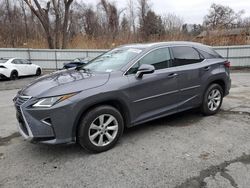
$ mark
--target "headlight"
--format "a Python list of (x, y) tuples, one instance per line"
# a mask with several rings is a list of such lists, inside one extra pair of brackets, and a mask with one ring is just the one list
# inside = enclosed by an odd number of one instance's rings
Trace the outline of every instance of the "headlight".
[(38, 99), (40, 100), (33, 105), (32, 106), (32, 107), (37, 108), (49, 108), (56, 104), (57, 103), (58, 103), (67, 99), (75, 95), (76, 94), (78, 93), (74, 93), (72, 94), (68, 94), (60, 96), (53, 97), (47, 98)]

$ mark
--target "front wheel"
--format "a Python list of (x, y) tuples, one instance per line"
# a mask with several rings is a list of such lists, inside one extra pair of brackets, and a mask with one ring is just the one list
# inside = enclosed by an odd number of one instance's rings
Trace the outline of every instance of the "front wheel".
[(40, 76), (41, 74), (41, 69), (39, 67), (36, 71), (36, 76)]
[(220, 85), (216, 84), (211, 84), (207, 89), (203, 97), (203, 102), (201, 106), (201, 110), (204, 115), (213, 115), (217, 113), (219, 111), (222, 104), (223, 98), (223, 91)]
[(123, 132), (124, 126), (123, 119), (119, 111), (113, 107), (111, 106), (101, 106), (93, 109), (86, 113), (83, 117), (79, 126), (78, 131), (78, 143), (84, 148), (92, 152), (99, 153), (110, 149), (116, 144), (118, 140), (121, 136)]
[(10, 79), (13, 80), (17, 80), (18, 78), (18, 72), (17, 71), (13, 71), (12, 73), (11, 71)]

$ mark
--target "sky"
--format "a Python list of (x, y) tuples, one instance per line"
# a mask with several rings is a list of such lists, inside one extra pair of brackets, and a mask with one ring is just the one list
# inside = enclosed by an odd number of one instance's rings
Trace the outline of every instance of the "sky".
[[(250, 1), (248, 0), (151, 0), (149, 1), (152, 6), (152, 8), (156, 13), (160, 14), (164, 14), (173, 13), (180, 17), (184, 20), (185, 23), (194, 24), (201, 24), (205, 15), (208, 13), (209, 7), (210, 7), (212, 3), (220, 4), (231, 7), (233, 10), (237, 12), (241, 10), (245, 10), (245, 13), (243, 17), (250, 17)], [(110, 2), (115, 2), (120, 8), (126, 7), (127, 1), (128, 0), (110, 0)], [(84, 0), (85, 2), (90, 3), (90, 4), (99, 2), (99, 0)]]

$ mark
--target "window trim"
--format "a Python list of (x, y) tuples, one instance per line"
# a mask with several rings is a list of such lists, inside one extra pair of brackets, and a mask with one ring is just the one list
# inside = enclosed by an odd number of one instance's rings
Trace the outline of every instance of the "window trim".
[[(168, 48), (169, 53), (170, 57), (170, 61), (174, 60), (173, 59), (172, 54), (170, 48), (172, 47), (168, 46), (160, 46), (162, 47), (158, 47), (150, 50), (146, 53), (140, 57), (139, 56), (139, 60), (138, 58), (131, 66), (130, 65), (128, 69), (127, 67), (127, 69), (123, 74), (123, 76), (129, 76), (127, 75), (126, 75), (129, 70), (137, 63), (143, 58), (150, 53), (159, 49)], [(163, 69), (171, 68), (172, 67), (167, 67)], [(135, 74), (130, 74), (133, 75)]]

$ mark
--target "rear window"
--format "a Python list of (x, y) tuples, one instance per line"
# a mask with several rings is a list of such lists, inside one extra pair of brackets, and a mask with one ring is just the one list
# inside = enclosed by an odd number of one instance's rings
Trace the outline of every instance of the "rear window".
[(198, 47), (200, 48), (196, 48), (199, 52), (200, 53), (204, 56), (205, 59), (221, 58), (222, 58), (216, 51), (210, 48), (204, 48)]
[(201, 58), (199, 53), (194, 48), (186, 46), (175, 46), (177, 47), (172, 47), (172, 51), (173, 53), (174, 59), (172, 63), (172, 66), (176, 67), (177, 66), (181, 66), (191, 64), (198, 63), (203, 61), (203, 58)]

